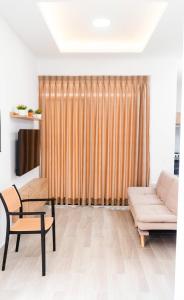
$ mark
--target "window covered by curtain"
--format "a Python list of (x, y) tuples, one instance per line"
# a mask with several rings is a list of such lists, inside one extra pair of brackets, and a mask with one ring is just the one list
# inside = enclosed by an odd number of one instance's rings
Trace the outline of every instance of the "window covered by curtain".
[(49, 186), (49, 195), (57, 198), (59, 203), (72, 204), (123, 205), (127, 196), (127, 186), (147, 186), (149, 182), (149, 169), (150, 165), (149, 150), (149, 133), (150, 111), (149, 84), (149, 78), (145, 76), (119, 77), (113, 76), (92, 76), (78, 77), (39, 77), (39, 94), (40, 102), (43, 112), (43, 119), (41, 123), (41, 175), (48, 178)]

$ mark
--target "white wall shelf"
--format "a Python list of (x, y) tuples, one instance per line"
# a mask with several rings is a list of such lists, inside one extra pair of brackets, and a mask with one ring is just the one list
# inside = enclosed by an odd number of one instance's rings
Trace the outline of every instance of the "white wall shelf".
[(22, 116), (16, 113), (12, 112), (10, 112), (10, 117), (12, 118), (24, 120), (35, 121), (40, 121), (42, 120), (38, 118), (33, 116), (34, 117), (25, 116), (27, 115), (23, 116)]

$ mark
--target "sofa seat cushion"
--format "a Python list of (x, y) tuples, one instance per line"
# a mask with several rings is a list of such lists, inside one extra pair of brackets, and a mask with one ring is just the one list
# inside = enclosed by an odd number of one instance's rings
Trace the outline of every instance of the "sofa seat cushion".
[(150, 223), (176, 223), (177, 221), (177, 216), (173, 213), (164, 205), (134, 205), (134, 214), (135, 212), (137, 222)]
[(153, 230), (177, 230), (177, 223), (163, 223), (163, 222), (161, 223), (157, 222), (157, 223), (155, 222), (151, 223), (137, 222), (137, 225), (140, 230), (144, 230), (148, 231)]
[(136, 194), (131, 195), (133, 194), (131, 194), (128, 199), (130, 205), (134, 206), (135, 205), (162, 205), (163, 203), (157, 196), (156, 194), (149, 194), (151, 195), (147, 194), (148, 195), (142, 194), (144, 195)]

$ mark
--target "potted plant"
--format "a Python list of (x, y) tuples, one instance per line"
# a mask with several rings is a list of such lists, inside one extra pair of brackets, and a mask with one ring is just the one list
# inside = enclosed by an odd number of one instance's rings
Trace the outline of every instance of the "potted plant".
[(24, 116), (26, 115), (26, 111), (27, 107), (26, 105), (17, 105), (16, 107), (18, 111), (19, 115)]
[(31, 109), (28, 109), (28, 117), (33, 117), (33, 109), (29, 108)]
[(41, 119), (41, 113), (42, 113), (41, 109), (37, 109), (36, 111), (35, 109), (35, 114), (36, 118)]

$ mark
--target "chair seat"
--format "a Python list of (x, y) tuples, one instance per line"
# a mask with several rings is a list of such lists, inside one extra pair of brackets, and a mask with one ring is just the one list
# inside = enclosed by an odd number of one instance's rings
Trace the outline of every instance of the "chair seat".
[[(13, 231), (40, 231), (41, 229), (41, 219), (37, 217), (27, 218), (27, 217), (25, 218), (21, 218), (19, 219), (12, 225), (10, 230)], [(45, 217), (45, 230), (47, 231), (52, 225), (53, 221), (53, 217)]]

